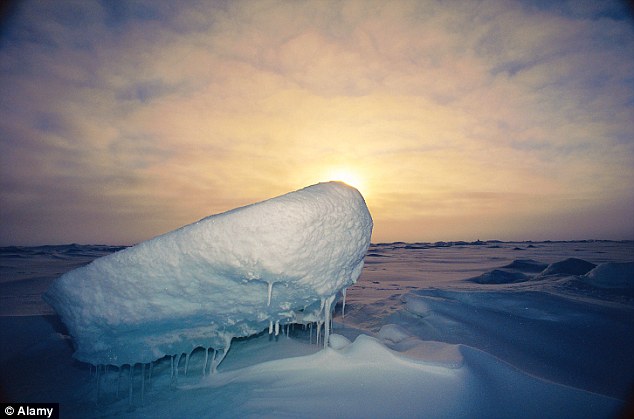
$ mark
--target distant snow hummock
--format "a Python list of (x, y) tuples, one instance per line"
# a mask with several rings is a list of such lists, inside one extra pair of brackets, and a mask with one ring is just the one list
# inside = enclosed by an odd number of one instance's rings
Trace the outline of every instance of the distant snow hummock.
[(332, 303), (339, 292), (355, 282), (361, 273), (372, 230), (372, 220), (364, 199), (356, 189), (339, 182), (330, 182), (315, 185), (272, 199), (208, 217), (192, 224), (94, 261), (90, 264), (62, 275), (45, 294), (45, 298), (62, 318), (74, 340), (77, 359), (97, 365), (102, 364), (120, 365), (151, 362), (166, 355), (188, 354), (198, 347), (228, 350), (232, 338), (252, 335), (268, 328), (270, 333), (289, 323), (328, 322)]
[(587, 273), (583, 278), (585, 282), (589, 283), (597, 287), (604, 288), (621, 288), (623, 289), (634, 288), (634, 262), (625, 262), (621, 263), (615, 262), (601, 264)]
[(597, 266), (590, 262), (576, 258), (569, 258), (562, 261), (556, 262), (551, 264), (541, 272), (541, 276), (548, 276), (561, 275), (565, 276), (576, 275), (584, 275)]
[(503, 267), (504, 268), (522, 272), (537, 273), (542, 272), (549, 265), (544, 263), (530, 259), (517, 259), (509, 264)]
[(508, 284), (513, 283), (522, 282), (527, 280), (528, 276), (521, 272), (512, 272), (500, 269), (495, 269), (491, 271), (484, 273), (477, 277), (470, 279), (470, 281), (480, 284)]

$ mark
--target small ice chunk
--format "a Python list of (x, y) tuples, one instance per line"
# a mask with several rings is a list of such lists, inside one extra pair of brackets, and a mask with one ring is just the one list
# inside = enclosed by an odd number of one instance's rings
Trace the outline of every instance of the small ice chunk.
[(329, 341), (329, 346), (335, 350), (339, 350), (349, 345), (351, 342), (349, 339), (342, 335), (332, 333), (334, 334), (330, 334)]

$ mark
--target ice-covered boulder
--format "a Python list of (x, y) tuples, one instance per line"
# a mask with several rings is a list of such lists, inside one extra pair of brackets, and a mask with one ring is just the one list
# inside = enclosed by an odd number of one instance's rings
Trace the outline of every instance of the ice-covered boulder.
[(315, 185), (275, 198), (215, 215), (94, 261), (88, 265), (62, 275), (45, 294), (45, 299), (58, 313), (73, 337), (77, 359), (96, 365), (103, 364), (119, 365), (151, 362), (164, 356), (188, 353), (198, 347), (223, 349), (225, 354), (233, 337), (249, 336), (269, 328), (270, 333), (289, 323), (325, 322), (330, 314), (332, 304), (337, 294), (356, 281), (361, 272), (372, 229), (372, 220), (364, 199), (356, 189), (339, 182), (329, 182)]

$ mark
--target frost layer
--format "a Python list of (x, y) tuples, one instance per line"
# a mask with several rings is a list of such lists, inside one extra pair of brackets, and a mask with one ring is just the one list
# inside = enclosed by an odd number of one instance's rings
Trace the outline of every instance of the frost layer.
[(271, 332), (288, 323), (322, 322), (328, 319), (336, 294), (355, 282), (360, 274), (372, 231), (372, 220), (362, 195), (355, 189), (337, 181), (315, 185), (275, 198), (215, 215), (94, 261), (88, 265), (62, 275), (43, 296), (59, 314), (74, 339), (77, 359), (97, 365), (102, 364), (120, 365), (151, 362), (164, 356), (189, 353), (197, 347), (224, 348), (225, 354), (233, 337), (245, 337), (260, 332), (268, 327)]

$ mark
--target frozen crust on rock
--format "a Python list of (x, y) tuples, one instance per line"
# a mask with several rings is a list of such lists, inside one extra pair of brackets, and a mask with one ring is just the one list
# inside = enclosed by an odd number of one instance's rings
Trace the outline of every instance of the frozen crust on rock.
[(329, 182), (315, 185), (268, 200), (215, 215), (94, 261), (88, 265), (62, 275), (45, 294), (45, 299), (59, 314), (74, 339), (76, 359), (96, 365), (103, 364), (119, 365), (151, 362), (164, 356), (188, 353), (198, 347), (224, 349), (226, 353), (232, 338), (247, 336), (290, 323), (324, 322), (330, 314), (331, 303), (339, 292), (355, 282), (361, 273), (365, 254), (370, 243), (372, 220), (364, 199), (356, 189), (340, 182)]

